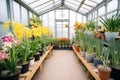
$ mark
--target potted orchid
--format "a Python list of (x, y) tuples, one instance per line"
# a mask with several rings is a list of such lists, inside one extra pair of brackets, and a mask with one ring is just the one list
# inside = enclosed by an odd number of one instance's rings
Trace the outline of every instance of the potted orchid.
[(3, 47), (2, 45), (3, 50), (1, 51), (0, 52), (0, 60), (2, 60), (4, 65), (4, 69), (5, 68), (2, 72), (1, 70), (0, 76), (0, 80), (18, 80), (19, 78), (20, 69), (17, 67), (17, 58), (18, 56), (15, 49), (16, 47), (19, 43), (17, 39), (16, 40), (12, 34), (8, 34), (8, 35), (3, 36), (1, 39), (3, 43)]

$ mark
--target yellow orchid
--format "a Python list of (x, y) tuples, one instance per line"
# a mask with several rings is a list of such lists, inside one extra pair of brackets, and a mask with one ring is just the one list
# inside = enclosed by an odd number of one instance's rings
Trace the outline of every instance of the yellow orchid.
[(5, 28), (9, 28), (10, 20), (8, 20), (3, 23), (3, 24)]

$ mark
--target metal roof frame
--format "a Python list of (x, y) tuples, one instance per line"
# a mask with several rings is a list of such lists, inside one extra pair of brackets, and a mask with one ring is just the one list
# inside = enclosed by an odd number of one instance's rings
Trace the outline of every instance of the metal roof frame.
[[(54, 10), (62, 6), (64, 6), (66, 8), (79, 13), (85, 16), (96, 10), (101, 6), (110, 1), (112, 0), (103, 0), (103, 1), (99, 3), (99, 2), (93, 0), (89, 0), (89, 1), (98, 5), (94, 6), (93, 6), (84, 2), (87, 0), (80, 0), (82, 1), (75, 0), (73, 0), (79, 3), (78, 8), (75, 8), (75, 10), (72, 6), (68, 5), (70, 4), (73, 5), (77, 5), (69, 1), (63, 0), (54, 1), (56, 0), (50, 0), (46, 2), (44, 2), (41, 4), (37, 5), (33, 7), (31, 7), (31, 3), (32, 4), (36, 2), (41, 0), (35, 0), (29, 3), (27, 3), (22, 0), (13, 0), (17, 2), (24, 7), (25, 7), (32, 12), (38, 16), (42, 15), (49, 12), (50, 11)], [(40, 14), (40, 10), (35, 10), (35, 8), (37, 8), (50, 2), (52, 1), (54, 2), (50, 5), (46, 5), (47, 8), (47, 6), (51, 6), (51, 7), (47, 9), (41, 13)], [(79, 11), (81, 8), (85, 8), (84, 9), (89, 11), (87, 13), (85, 12), (86, 13), (80, 12)], [(89, 9), (82, 7), (83, 4), (87, 6), (92, 8), (93, 9)], [(56, 4), (57, 2), (61, 1), (60, 3)], [(64, 2), (70, 3), (68, 4), (64, 4), (66, 3)], [(52, 6), (53, 4), (53, 8)]]

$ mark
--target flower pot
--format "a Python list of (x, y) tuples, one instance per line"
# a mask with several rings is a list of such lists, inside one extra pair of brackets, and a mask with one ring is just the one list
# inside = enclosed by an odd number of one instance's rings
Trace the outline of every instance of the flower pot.
[(75, 49), (78, 53), (79, 51), (79, 47), (75, 45), (74, 46)]
[(93, 62), (93, 54), (90, 54), (86, 52), (85, 56), (86, 58), (86, 60), (88, 63)]
[(43, 50), (40, 50), (39, 53), (41, 57), (43, 54)]
[(22, 74), (27, 72), (28, 70), (29, 72), (29, 62), (27, 62), (21, 65), (22, 67), (21, 72)]
[(40, 58), (40, 54), (36, 54), (34, 55), (35, 61), (38, 61)]
[(108, 78), (110, 75), (111, 71), (112, 71), (110, 67), (106, 67), (110, 70), (106, 71), (104, 70), (99, 67), (103, 65), (99, 65), (98, 68), (98, 74), (101, 80), (108, 80)]
[(112, 66), (110, 66), (112, 69), (111, 74), (111, 78), (113, 78), (115, 80), (120, 80), (120, 68), (118, 69)]
[(20, 72), (18, 72), (16, 73), (11, 75), (5, 76), (0, 76), (0, 80), (19, 80), (19, 76)]
[(35, 60), (34, 58), (33, 58), (29, 60), (30, 65), (33, 65)]
[(85, 51), (80, 50), (82, 51), (80, 51), (82, 57), (85, 57)]
[(94, 57), (93, 63), (94, 61), (94, 64), (96, 67), (101, 64), (103, 64), (102, 61), (95, 58)]

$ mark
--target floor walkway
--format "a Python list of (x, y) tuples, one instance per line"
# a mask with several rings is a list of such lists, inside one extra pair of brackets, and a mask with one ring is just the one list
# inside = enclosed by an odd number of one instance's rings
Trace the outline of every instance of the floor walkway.
[(88, 80), (86, 76), (86, 74), (84, 68), (80, 63), (76, 56), (75, 55), (73, 51), (65, 50), (53, 50), (52, 54), (48, 57), (43, 64), (43, 70), (39, 72), (38, 71), (32, 80)]

